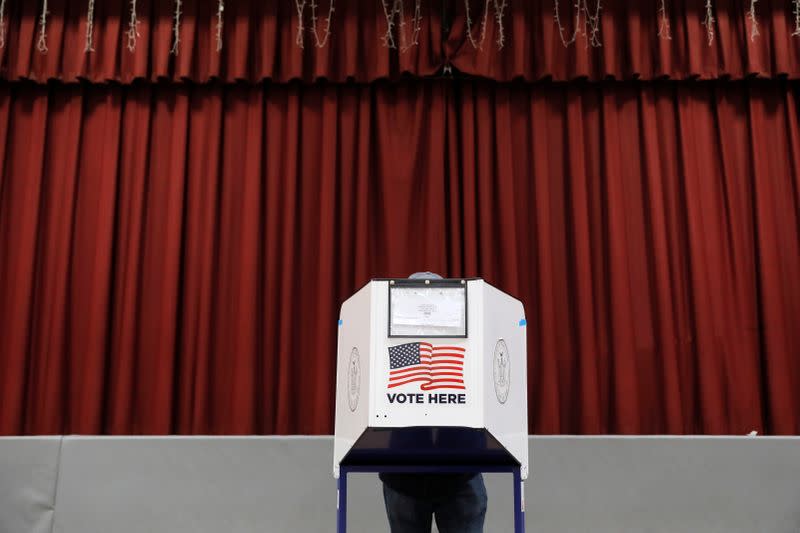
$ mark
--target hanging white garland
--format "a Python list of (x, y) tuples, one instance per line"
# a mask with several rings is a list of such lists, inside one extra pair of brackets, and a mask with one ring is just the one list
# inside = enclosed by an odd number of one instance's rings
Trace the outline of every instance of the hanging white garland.
[(574, 8), (575, 12), (575, 18), (573, 35), (568, 39), (565, 36), (565, 29), (561, 21), (559, 0), (554, 0), (554, 21), (558, 28), (560, 38), (564, 47), (567, 47), (575, 42), (580, 34), (586, 39), (587, 46), (598, 47), (602, 46), (599, 36), (600, 28), (600, 12), (602, 8), (601, 0), (597, 0), (595, 8), (594, 15), (589, 9), (588, 0), (575, 0)]
[(130, 52), (134, 52), (136, 46), (137, 40), (140, 35), (138, 30), (139, 22), (137, 17), (136, 2), (138, 0), (130, 0), (130, 16), (127, 33), (127, 47)]
[[(330, 0), (328, 14), (325, 21), (323, 37), (320, 39), (317, 23), (318, 18), (317, 13), (318, 6), (315, 0), (310, 0), (309, 4), (311, 16), (311, 26), (310, 30), (314, 38), (315, 44), (318, 48), (323, 48), (327, 43), (331, 34), (331, 27), (333, 15), (335, 11), (335, 0)], [(307, 0), (295, 0), (296, 7), (298, 18), (298, 22), (296, 39), (296, 43), (300, 48), (304, 48), (304, 14)]]
[(175, 0), (175, 11), (174, 15), (173, 36), (173, 45), (170, 53), (174, 55), (178, 55), (179, 51), (180, 37), (180, 25), (182, 13), (182, 0)]
[(708, 46), (711, 47), (715, 37), (715, 28), (714, 30), (715, 19), (713, 13), (713, 9), (712, 0), (706, 0), (705, 11), (706, 9), (706, 14), (702, 25), (706, 26), (707, 32)]
[[(410, 21), (411, 33), (407, 33), (407, 23), (403, 0), (381, 0), (388, 28), (382, 39), (384, 46), (405, 51), (418, 44), (421, 27), (421, 0), (415, 0), (413, 16)], [(554, 21), (557, 26), (562, 44), (567, 47), (575, 42), (579, 36), (585, 37), (588, 45), (595, 47), (603, 46), (600, 40), (600, 13), (602, 9), (602, 0), (596, 0), (593, 12), (589, 6), (590, 0), (573, 0), (574, 20), (573, 34), (569, 36), (560, 18), (560, 0), (554, 0)], [(504, 21), (508, 0), (484, 0), (482, 17), (477, 25), (473, 19), (470, 0), (464, 0), (468, 40), (475, 49), (482, 49), (486, 38), (489, 13), (493, 7), (498, 33), (496, 45), (502, 49), (505, 43)], [(322, 36), (318, 27), (317, 0), (295, 0), (298, 19), (296, 42), (298, 46), (303, 47), (305, 7), (310, 7), (311, 31), (316, 47), (323, 48), (330, 38), (332, 20), (335, 9), (335, 0), (330, 0), (328, 14), (323, 25)], [(133, 52), (140, 36), (137, 12), (137, 0), (129, 0), (130, 17), (126, 33), (128, 51)], [(657, 0), (658, 38), (672, 40), (667, 0)], [(47, 39), (48, 0), (43, 0), (38, 22), (37, 50), (44, 54), (48, 52)], [(88, 0), (86, 21), (85, 52), (94, 52), (94, 28), (95, 0)], [(701, 25), (706, 27), (708, 45), (712, 47), (716, 34), (713, 0), (705, 0), (705, 15)], [(171, 53), (177, 55), (179, 51), (182, 10), (182, 0), (175, 0), (175, 7)], [(754, 41), (761, 33), (757, 10), (758, 0), (751, 0), (746, 16), (750, 26), (750, 40)], [(223, 47), (224, 13), (224, 0), (218, 0), (216, 16), (216, 51), (221, 51)], [(0, 0), (0, 48), (5, 48), (7, 33), (7, 0)], [(800, 37), (800, 0), (791, 0), (794, 25), (793, 37)]]
[(505, 12), (507, 5), (507, 0), (502, 0), (502, 2), (495, 1), (494, 3), (495, 7), (495, 17), (498, 35), (496, 43), (499, 49), (503, 48), (505, 44), (505, 33), (504, 28)]
[(6, 27), (5, 16), (5, 8), (6, 0), (0, 0), (0, 48), (3, 48), (5, 45)]
[(660, 6), (658, 10), (659, 25), (658, 36), (659, 38), (667, 40), (672, 40), (671, 31), (669, 17), (667, 11), (666, 4), (666, 0), (660, 0)]
[(415, 8), (414, 15), (412, 19), (412, 37), (407, 47), (400, 51), (404, 52), (413, 46), (417, 46), (419, 43), (419, 34), (421, 30), (421, 22), (422, 18), (421, 11), (421, 0), (416, 0), (415, 4)]
[(403, 13), (403, 0), (394, 0), (391, 9), (386, 0), (382, 0), (382, 5), (385, 17), (387, 21), (387, 32), (382, 38), (384, 45), (390, 48), (396, 49), (397, 47), (394, 37), (395, 17), (399, 14)]
[(409, 37), (406, 32), (405, 8), (403, 0), (393, 0), (391, 7), (387, 0), (381, 0), (384, 13), (387, 23), (387, 30), (381, 39), (384, 47), (394, 49), (398, 49), (398, 45), (394, 35), (396, 27), (397, 29), (399, 44), (399, 49), (402, 53), (419, 44), (419, 35), (421, 28), (421, 0), (415, 0), (414, 13), (411, 20), (411, 36)]
[(216, 48), (217, 52), (221, 51), (223, 47), (223, 22), (224, 0), (218, 0), (217, 18), (216, 27)]
[(401, 51), (408, 46), (407, 36), (405, 30), (406, 25), (405, 18), (405, 12), (403, 8), (403, 1), (399, 1), (395, 3), (399, 6), (398, 19), (399, 41)]
[(46, 30), (48, 10), (47, 7), (47, 0), (43, 0), (42, 10), (39, 23), (40, 29), (38, 38), (37, 43), (37, 48), (40, 53), (46, 54), (48, 51)]
[(94, 18), (95, 0), (89, 0), (87, 12), (87, 18), (86, 39), (84, 52), (91, 52), (95, 51), (93, 45), (93, 26)]
[(589, 13), (587, 0), (584, 0), (584, 9), (586, 13), (587, 29), (588, 36), (587, 41), (587, 47), (590, 43), (594, 47), (601, 47), (602, 44), (599, 38), (600, 24), (600, 12), (602, 8), (601, 1), (597, 0), (596, 9), (595, 13), (593, 16)]
[(495, 17), (495, 22), (497, 26), (498, 37), (496, 43), (499, 49), (503, 48), (505, 44), (504, 19), (504, 15), (507, 4), (506, 0), (499, 1), (497, 0), (485, 0), (483, 15), (480, 25), (480, 37), (476, 40), (473, 31), (473, 21), (470, 8), (470, 0), (464, 0), (465, 6), (467, 36), (470, 43), (475, 49), (482, 50), (485, 41), (487, 25), (489, 15), (490, 5), (494, 7)]
[(334, 0), (330, 0), (328, 16), (326, 18), (324, 33), (324, 37), (320, 40), (317, 29), (317, 16), (316, 11), (317, 7), (316, 0), (311, 0), (311, 16), (312, 26), (311, 30), (318, 48), (322, 48), (326, 45), (331, 33), (331, 25), (333, 13), (335, 11)]
[(554, 19), (559, 31), (559, 35), (563, 45), (565, 48), (575, 42), (580, 32), (580, 23), (581, 15), (580, 0), (575, 4), (575, 22), (573, 35), (567, 40), (564, 35), (565, 30), (561, 21), (560, 14), (559, 0), (554, 0)]
[(759, 24), (757, 19), (756, 6), (758, 0), (751, 0), (750, 8), (746, 17), (750, 19), (751, 25), (750, 37), (751, 41), (754, 41), (756, 37), (760, 35), (759, 28)]
[(304, 30), (303, 19), (303, 14), (306, 4), (305, 0), (296, 0), (296, 5), (298, 20), (298, 24), (296, 36), (296, 45), (303, 49), (304, 46), (303, 34)]
[(472, 26), (474, 25), (471, 17), (469, 0), (465, 0), (465, 8), (467, 31), (467, 37), (473, 48), (482, 50), (483, 44), (485, 40), (490, 0), (485, 0), (483, 16), (481, 22), (481, 31), (479, 40), (477, 42), (473, 36)]
[[(387, 24), (387, 32), (381, 37), (383, 46), (393, 49), (397, 48), (394, 38), (394, 6), (390, 9), (387, 3), (387, 0), (382, 0), (382, 5)], [(397, 3), (397, 0), (394, 2)]]

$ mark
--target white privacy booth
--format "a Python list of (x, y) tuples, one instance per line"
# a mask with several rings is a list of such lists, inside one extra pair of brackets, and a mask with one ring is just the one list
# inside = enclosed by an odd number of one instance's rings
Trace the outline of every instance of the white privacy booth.
[(333, 470), (339, 489), (337, 528), (340, 533), (346, 530), (347, 473), (358, 472), (508, 472), (514, 474), (515, 532), (524, 531), (523, 481), (529, 473), (527, 422), (526, 322), (522, 303), (480, 279), (375, 279), (342, 304), (339, 321), (336, 410)]

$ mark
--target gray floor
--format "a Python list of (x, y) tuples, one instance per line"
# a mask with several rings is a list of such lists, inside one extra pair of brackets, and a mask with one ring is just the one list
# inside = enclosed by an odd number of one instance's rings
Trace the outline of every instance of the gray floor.
[[(179, 438), (142, 438), (55, 437), (49, 438), (0, 438), (0, 533), (215, 532), (334, 532), (336, 492), (331, 474), (332, 438), (323, 437)], [(527, 525), (528, 532), (800, 533), (800, 438), (540, 437), (531, 439), (533, 477), (526, 483)], [(360, 474), (350, 478), (350, 533), (387, 532), (379, 485), (374, 475)], [(486, 476), (490, 499), (486, 533), (512, 531), (511, 476), (498, 474)]]

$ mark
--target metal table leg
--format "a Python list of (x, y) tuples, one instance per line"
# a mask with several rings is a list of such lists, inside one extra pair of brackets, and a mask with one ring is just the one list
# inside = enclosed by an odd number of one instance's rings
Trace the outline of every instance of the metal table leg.
[(340, 475), (338, 479), (337, 502), (337, 533), (346, 533), (347, 494), (347, 475), (348, 471), (346, 467), (342, 466), (340, 469)]
[(513, 470), (514, 494), (514, 529), (515, 533), (524, 533), (525, 529), (524, 512), (524, 488), (521, 476), (520, 467), (515, 467)]
[(396, 472), (409, 473), (413, 472), (422, 473), (484, 472), (512, 473), (514, 486), (514, 533), (525, 533), (524, 510), (524, 490), (520, 467), (502, 466), (483, 466), (479, 465), (459, 466), (414, 466), (382, 465), (380, 466), (340, 466), (340, 474), (338, 479), (337, 520), (337, 533), (346, 533), (347, 491), (347, 473), (363, 473)]

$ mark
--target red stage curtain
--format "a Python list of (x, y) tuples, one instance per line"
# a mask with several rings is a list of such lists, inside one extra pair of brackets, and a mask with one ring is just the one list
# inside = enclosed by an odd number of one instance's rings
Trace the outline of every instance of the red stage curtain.
[[(758, 35), (751, 39), (752, 26), (749, 17), (750, 0), (712, 0), (714, 20), (714, 40), (709, 44), (706, 26), (702, 25), (706, 13), (704, 0), (666, 0), (671, 39), (659, 39), (659, 0), (603, 0), (598, 37), (602, 47), (588, 46), (585, 38), (579, 36), (576, 43), (565, 49), (554, 20), (554, 0), (510, 1), (506, 23), (507, 45), (500, 51), (494, 44), (497, 26), (490, 22), (487, 26), (487, 37), (483, 50), (477, 50), (465, 39), (464, 16), (458, 18), (448, 41), (447, 57), (462, 71), (498, 80), (551, 78), (555, 80), (570, 80), (584, 77), (595, 80), (615, 79), (704, 78), (741, 78), (753, 75), (768, 77), (783, 75), (795, 78), (800, 74), (800, 38), (791, 36), (795, 29), (795, 20), (790, 2), (782, 0), (758, 0), (756, 15)], [(574, 33), (574, 0), (560, 0), (560, 15), (567, 39)], [(587, 0), (591, 9), (598, 0)], [(458, 5), (464, 2), (450, 0)]]
[(490, 82), (419, 81), (407, 84), (339, 85), (161, 85), (105, 86), (0, 84), (0, 434), (171, 434), (328, 433), (332, 432), (337, 312), (341, 302), (372, 276), (402, 276), (426, 268), (452, 276), (482, 276), (525, 301), (529, 326), (530, 431), (537, 433), (800, 433), (800, 189), (800, 136), (797, 85), (787, 82), (496, 85)]
[[(80, 78), (100, 82), (108, 80), (127, 82), (137, 78), (206, 81), (210, 79), (259, 81), (265, 79), (276, 81), (327, 79), (333, 81), (359, 80), (366, 81), (384, 77), (395, 78), (405, 72), (421, 75), (432, 74), (442, 63), (441, 28), (434, 2), (426, 1), (419, 38), (421, 44), (402, 54), (381, 45), (387, 25), (381, 0), (336, 0), (330, 38), (324, 47), (318, 49), (311, 32), (310, 2), (306, 2), (304, 48), (296, 44), (298, 18), (294, 0), (225, 0), (222, 51), (216, 51), (217, 0), (183, 0), (178, 55), (170, 54), (173, 44), (174, 0), (138, 0), (139, 37), (134, 52), (127, 49), (131, 0), (110, 0), (96, 3), (94, 18), (94, 53), (85, 53), (87, 0), (48, 0), (47, 55), (37, 50), (41, 2), (8, 1), (9, 17), (8, 46), (0, 51), (0, 74), (7, 79), (27, 78), (42, 81), (53, 79), (72, 81)], [(324, 20), (328, 14), (329, 0), (317, 0), (318, 35), (323, 38)]]
[[(381, 0), (335, 0), (332, 34), (325, 47), (317, 48), (308, 30), (303, 50), (295, 44), (298, 19), (294, 1), (225, 0), (222, 52), (216, 52), (216, 0), (184, 0), (178, 54), (172, 56), (174, 1), (137, 0), (140, 36), (134, 53), (128, 50), (129, 0), (97, 2), (94, 17), (94, 52), (86, 53), (87, 0), (48, 0), (47, 55), (37, 51), (41, 2), (7, 1), (7, 45), (0, 49), (0, 75), (6, 79), (119, 81), (128, 82), (136, 78), (205, 81), (211, 79), (285, 82), (290, 80), (371, 81), (380, 78), (398, 78), (404, 73), (431, 75), (449, 62), (463, 72), (498, 80), (551, 78), (560, 81), (586, 77), (597, 80), (616, 79), (701, 78), (800, 75), (800, 38), (793, 36), (795, 20), (789, 0), (759, 0), (756, 7), (759, 35), (750, 39), (749, 0), (714, 0), (714, 39), (710, 47), (703, 22), (705, 16), (704, 1), (666, 0), (672, 39), (659, 39), (658, 0), (601, 0), (600, 48), (588, 46), (582, 37), (565, 49), (554, 21), (554, 0), (509, 1), (504, 20), (506, 40), (504, 49), (497, 50), (498, 29), (492, 8), (488, 18), (486, 39), (481, 50), (474, 49), (466, 37), (465, 0), (422, 0), (422, 23), (418, 45), (401, 54), (382, 45), (387, 26)], [(561, 17), (567, 38), (573, 33), (573, 0), (559, 0)], [(470, 0), (474, 37), (479, 38), (484, 0)], [(319, 32), (328, 13), (329, 0), (317, 0)], [(406, 20), (410, 18), (415, 0), (405, 0)], [(306, 6), (305, 25), (310, 28), (310, 8)], [(587, 0), (591, 8), (598, 0)]]

